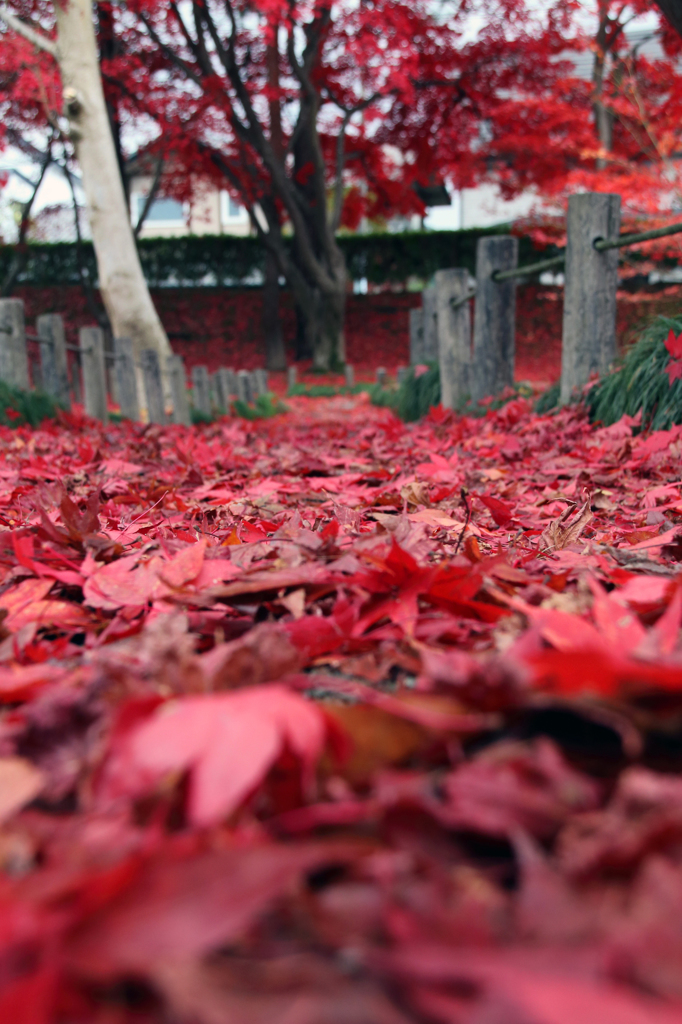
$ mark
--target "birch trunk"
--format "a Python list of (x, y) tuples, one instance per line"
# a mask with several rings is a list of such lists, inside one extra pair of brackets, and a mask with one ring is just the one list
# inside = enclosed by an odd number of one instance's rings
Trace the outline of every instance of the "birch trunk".
[(81, 171), (97, 264), (101, 294), (115, 337), (131, 337), (137, 355), (145, 348), (155, 348), (164, 366), (171, 352), (166, 334), (152, 302), (139, 260), (120, 174), (102, 87), (93, 21), (91, 0), (67, 0), (63, 4), (55, 2), (58, 37), (57, 54), (64, 92), (65, 111), (69, 118), (72, 139)]

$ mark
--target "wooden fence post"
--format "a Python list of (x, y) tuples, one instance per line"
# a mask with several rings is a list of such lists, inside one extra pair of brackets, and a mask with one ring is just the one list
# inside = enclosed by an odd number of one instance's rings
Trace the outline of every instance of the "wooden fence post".
[(204, 365), (195, 365), (192, 369), (192, 399), (194, 408), (199, 412), (210, 418), (212, 414), (210, 394), (208, 368)]
[(398, 366), (396, 374), (396, 382), (399, 387), (403, 384), (407, 376), (408, 370), (405, 366)]
[(424, 313), (422, 308), (414, 308), (409, 310), (410, 357), (410, 364), (414, 366), (424, 362)]
[(226, 369), (221, 367), (213, 375), (213, 385), (216, 407), (223, 413), (228, 412), (230, 399), (229, 390), (229, 373)]
[(143, 349), (140, 354), (140, 359), (142, 374), (146, 396), (148, 419), (149, 423), (165, 424), (166, 420), (161, 370), (158, 354), (155, 349)]
[(254, 371), (254, 376), (256, 384), (256, 393), (259, 395), (267, 395), (269, 388), (268, 374), (266, 369), (260, 368)]
[(477, 242), (476, 287), (474, 322), (473, 365), (471, 395), (475, 401), (498, 393), (514, 382), (515, 342), (515, 306), (516, 286), (515, 279), (497, 283), (492, 278), (493, 272), (514, 269), (518, 262), (518, 239), (511, 236), (487, 236)]
[(86, 412), (106, 424), (108, 420), (106, 380), (106, 371), (104, 355), (104, 337), (102, 329), (95, 327), (82, 327), (79, 332), (79, 341), (84, 391), (84, 401)]
[(134, 352), (132, 339), (127, 337), (113, 339), (115, 360), (114, 366), (117, 383), (118, 398), (121, 416), (134, 422), (140, 421), (140, 413)]
[(253, 401), (252, 384), (251, 375), (249, 371), (242, 369), (237, 372), (237, 395), (240, 400), (248, 404)]
[(448, 409), (456, 408), (471, 395), (471, 322), (469, 302), (463, 300), (469, 293), (469, 274), (466, 269), (454, 268), (438, 271), (435, 276), (437, 319), (438, 353), (441, 389), (441, 404)]
[(0, 378), (10, 385), (26, 390), (29, 388), (29, 375), (23, 300), (16, 298), (5, 298), (0, 300)]
[(220, 376), (222, 391), (225, 403), (225, 412), (229, 414), (231, 400), (236, 391), (236, 386), (235, 375), (233, 369), (221, 367), (218, 372)]
[(423, 323), (423, 361), (432, 362), (438, 359), (437, 315), (436, 296), (436, 289), (433, 284), (423, 290), (422, 295)]
[(561, 402), (568, 403), (575, 388), (583, 387), (593, 372), (605, 373), (615, 358), (615, 331), (618, 270), (618, 249), (598, 252), (593, 245), (596, 240), (616, 238), (620, 231), (620, 196), (616, 194), (587, 193), (570, 196), (568, 204), (562, 349)]
[(37, 317), (37, 332), (40, 339), (40, 350), (42, 373), (42, 385), (46, 392), (68, 409), (70, 405), (70, 393), (66, 344), (64, 326), (62, 318), (59, 314), (45, 314)]
[(380, 388), (384, 389), (386, 385), (387, 372), (385, 367), (378, 367), (376, 370), (376, 383)]
[(187, 393), (185, 368), (183, 358), (178, 355), (172, 355), (168, 360), (167, 364), (173, 405), (172, 422), (177, 424), (191, 426), (191, 418)]

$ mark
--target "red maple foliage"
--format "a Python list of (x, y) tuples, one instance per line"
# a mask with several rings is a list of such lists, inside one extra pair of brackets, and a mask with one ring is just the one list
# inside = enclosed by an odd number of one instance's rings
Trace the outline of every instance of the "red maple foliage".
[(301, 1024), (514, 1024), (678, 1024), (682, 1019), (680, 911), (682, 904), (682, 746), (681, 427), (646, 435), (627, 417), (610, 428), (591, 427), (580, 408), (540, 417), (520, 398), (476, 421), (439, 410), (411, 427), (354, 397), (290, 400), (290, 412), (255, 424), (231, 418), (198, 428), (98, 424), (75, 414), (38, 430), (0, 428), (0, 1019), (25, 1024), (199, 1024), (297, 1022)]

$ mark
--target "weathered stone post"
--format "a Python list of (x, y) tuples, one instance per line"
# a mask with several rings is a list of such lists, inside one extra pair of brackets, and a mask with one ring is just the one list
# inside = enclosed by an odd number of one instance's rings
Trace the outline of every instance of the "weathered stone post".
[(128, 337), (114, 338), (114, 364), (118, 393), (118, 398), (121, 416), (134, 422), (140, 421), (140, 413), (134, 352), (132, 339)]
[(383, 389), (386, 386), (387, 372), (385, 367), (378, 367), (376, 371), (376, 382), (379, 387)]
[(212, 414), (208, 368), (204, 365), (197, 365), (192, 368), (191, 374), (192, 376), (192, 399), (194, 408), (202, 414), (210, 418)]
[(620, 196), (616, 194), (586, 193), (570, 196), (568, 204), (562, 349), (561, 402), (569, 402), (574, 389), (584, 386), (593, 372), (604, 373), (614, 360), (616, 343), (615, 327), (618, 272), (618, 249), (611, 249), (600, 253), (592, 244), (599, 239), (614, 239), (620, 232)]
[(287, 390), (290, 390), (296, 386), (297, 382), (297, 367), (294, 365), (287, 367)]
[(29, 375), (25, 328), (24, 309), (23, 300), (16, 298), (5, 298), (0, 300), (0, 379), (11, 385), (25, 390), (29, 389)]
[(100, 420), (104, 423), (108, 422), (106, 376), (106, 370), (104, 352), (104, 335), (102, 329), (97, 327), (82, 327), (79, 332), (79, 342), (83, 380), (85, 410), (91, 416)]
[(155, 349), (143, 349), (140, 354), (141, 367), (147, 403), (148, 419), (150, 423), (165, 424), (166, 420), (161, 370), (158, 354)]
[(42, 373), (42, 385), (46, 392), (68, 409), (70, 405), (70, 393), (65, 333), (62, 317), (57, 314), (45, 314), (37, 317), (37, 332), (40, 339), (40, 350)]
[(477, 248), (472, 387), (472, 398), (477, 401), (483, 398), (497, 394), (514, 381), (515, 345), (515, 308), (516, 286), (515, 279), (497, 282), (493, 279), (494, 272), (514, 269), (518, 262), (518, 240), (511, 236), (488, 236), (479, 239)]
[(396, 381), (398, 386), (400, 387), (406, 379), (408, 371), (405, 366), (398, 366), (396, 374)]
[(353, 388), (355, 381), (354, 372), (354, 368), (352, 364), (346, 363), (344, 367), (344, 372), (345, 386), (349, 388)]
[(436, 294), (435, 285), (431, 285), (422, 291), (423, 327), (423, 361), (428, 362), (438, 361), (437, 315)]
[(186, 383), (186, 375), (183, 358), (178, 355), (173, 355), (168, 360), (167, 366), (173, 405), (172, 422), (178, 424), (186, 426), (191, 426), (191, 418)]
[(424, 362), (424, 313), (422, 308), (414, 308), (409, 311), (410, 356), (410, 365), (416, 365)]
[(467, 269), (455, 268), (438, 271), (435, 276), (437, 315), (438, 352), (441, 389), (441, 404), (448, 409), (456, 408), (471, 395), (471, 320), (469, 304), (466, 300), (469, 293)]

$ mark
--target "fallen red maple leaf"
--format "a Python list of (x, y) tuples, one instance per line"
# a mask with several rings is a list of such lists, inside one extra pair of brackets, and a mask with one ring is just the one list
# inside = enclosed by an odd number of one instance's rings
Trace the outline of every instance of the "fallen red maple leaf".
[(138, 797), (151, 792), (166, 775), (191, 772), (187, 812), (189, 821), (196, 826), (211, 825), (231, 815), (254, 790), (286, 748), (299, 760), (305, 783), (310, 783), (311, 773), (324, 745), (326, 730), (324, 717), (314, 705), (280, 686), (272, 685), (225, 694), (181, 698), (158, 707), (146, 721), (135, 725), (127, 735), (119, 736), (105, 768), (100, 795), (105, 803), (120, 797)]

